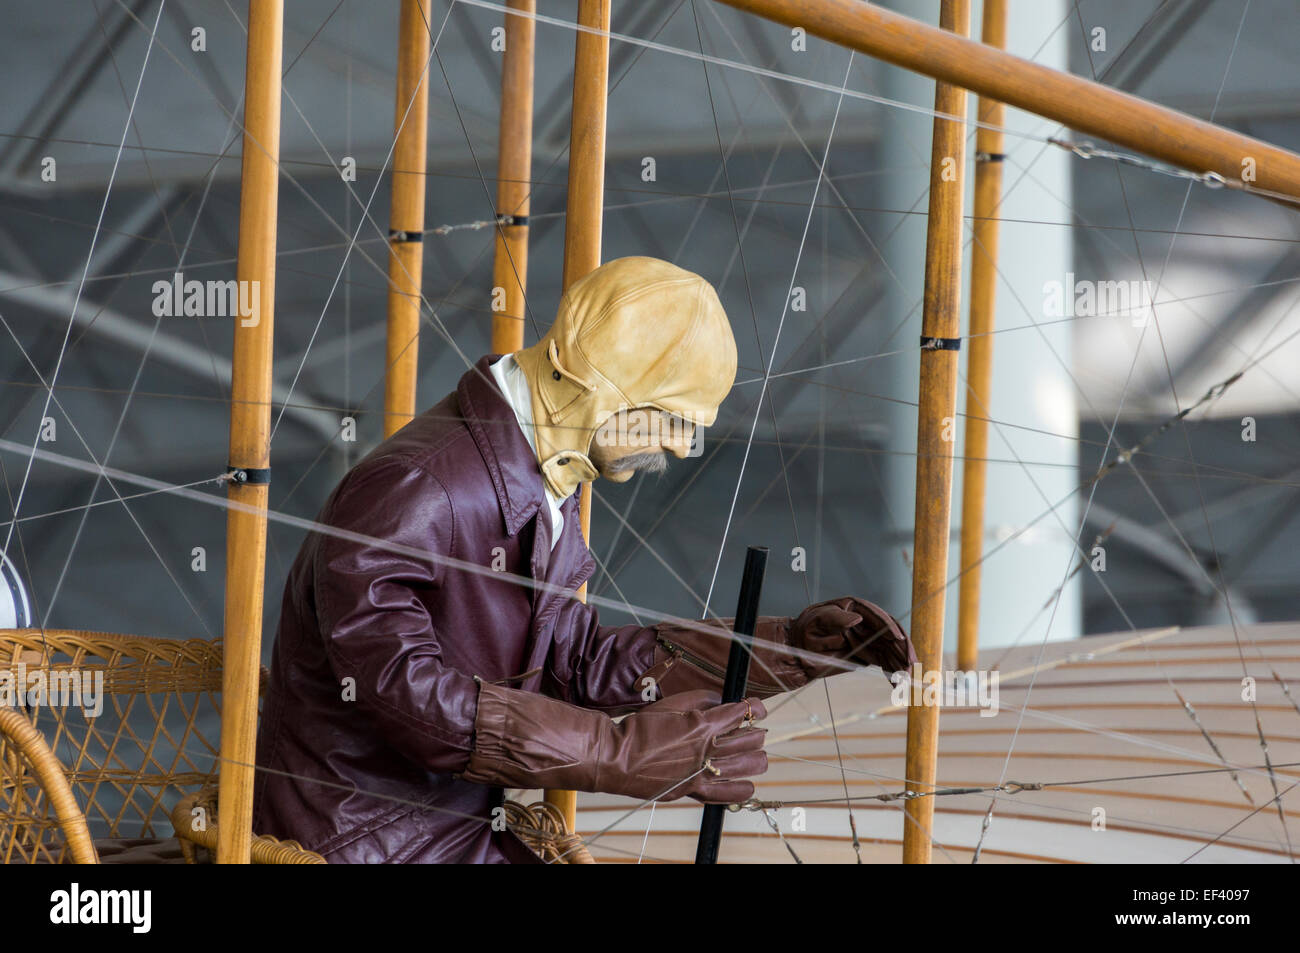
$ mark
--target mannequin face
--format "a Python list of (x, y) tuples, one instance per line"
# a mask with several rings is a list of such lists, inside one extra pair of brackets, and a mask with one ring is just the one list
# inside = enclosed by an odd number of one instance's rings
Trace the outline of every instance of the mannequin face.
[(597, 430), (587, 455), (602, 477), (617, 483), (627, 482), (637, 470), (660, 473), (667, 469), (670, 454), (682, 460), (689, 454), (694, 426), (681, 418), (653, 408), (635, 408), (612, 414)]

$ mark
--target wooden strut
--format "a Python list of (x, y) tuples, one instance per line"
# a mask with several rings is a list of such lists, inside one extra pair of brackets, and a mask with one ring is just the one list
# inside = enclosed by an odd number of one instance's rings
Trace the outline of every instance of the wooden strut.
[(228, 501), (255, 509), (228, 509), (219, 790), (221, 821), (218, 845), (218, 863), (250, 863), (252, 810), (263, 609), (270, 443), (271, 395), (283, 31), (283, 0), (250, 0), (248, 30), (237, 274), (240, 286), (256, 290), (257, 316), (236, 316), (232, 367), (229, 465), (250, 479), (229, 481)]
[[(493, 311), (491, 341), (491, 353), (504, 354), (520, 350), (524, 345), (529, 229), (527, 223), (530, 210), (533, 108), (534, 94), (535, 0), (508, 0), (509, 9), (519, 11), (520, 15), (505, 14), (505, 39), (499, 136), (497, 212), (498, 218), (493, 275)], [(503, 295), (499, 310), (496, 297), (498, 293)]]
[(394, 129), (396, 138), (393, 152), (388, 274), (384, 436), (389, 437), (414, 418), (417, 382), (425, 207), (428, 88), (427, 66), (430, 56), (428, 12), (426, 0), (402, 0), (399, 21), (398, 52)]
[[(911, 636), (924, 672), (941, 670), (942, 662), (948, 556), (958, 351), (942, 346), (921, 349), (919, 391)], [(959, 338), (964, 190), (966, 89), (938, 81), (935, 93), (935, 111), (957, 119), (934, 118), (922, 325), (922, 336), (941, 345)], [(908, 791), (933, 792), (936, 778), (939, 706), (909, 706), (905, 773)], [(904, 803), (903, 862), (930, 863), (934, 798), (922, 797)], [(969, 0), (941, 0), (940, 28), (963, 34), (969, 32)]]
[(1103, 138), (1195, 173), (1215, 172), (1229, 182), (1240, 183), (1246, 159), (1254, 159), (1256, 179), (1251, 186), (1300, 199), (1300, 155), (1089, 80), (1052, 69), (859, 0), (719, 0), (725, 4), (792, 27), (800, 27), (815, 36), (1056, 121), (1078, 131)]
[[(1004, 105), (983, 95), (978, 99), (977, 118), (983, 125), (977, 130), (967, 366), (967, 389), (962, 494), (957, 669), (972, 672), (978, 665), (979, 619), (985, 507), (989, 417), (999, 231), (998, 210), (1002, 195)], [(984, 0), (981, 41), (990, 47), (1004, 48), (1006, 40), (1006, 0)]]
[[(611, 0), (579, 0), (577, 24), (602, 32), (578, 31), (576, 37), (567, 195), (565, 241), (562, 285), (565, 289), (600, 265), (603, 205)], [(551, 790), (546, 792), (546, 800), (563, 809), (570, 831), (576, 828), (576, 792)], [(590, 541), (591, 483), (582, 483), (580, 503), (580, 520), (584, 538)], [(586, 584), (578, 590), (578, 598), (586, 600)]]

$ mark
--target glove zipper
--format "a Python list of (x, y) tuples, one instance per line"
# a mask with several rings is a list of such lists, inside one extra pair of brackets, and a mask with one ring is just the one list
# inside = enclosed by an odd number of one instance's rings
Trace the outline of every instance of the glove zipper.
[(726, 671), (688, 652), (681, 647), (660, 635), (656, 635), (656, 640), (677, 659), (685, 661), (719, 678), (725, 678)]

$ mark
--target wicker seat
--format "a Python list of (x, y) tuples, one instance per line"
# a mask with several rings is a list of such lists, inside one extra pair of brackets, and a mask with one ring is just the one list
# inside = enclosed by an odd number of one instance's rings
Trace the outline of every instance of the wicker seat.
[(505, 805), (507, 825), (526, 845), (548, 863), (591, 864), (595, 861), (580, 836), (569, 830), (562, 811), (553, 804), (543, 801), (527, 806), (512, 800), (506, 800)]
[[(219, 746), (222, 647), (220, 641), (178, 640), (76, 630), (0, 629), (0, 673), (10, 690), (21, 689), (20, 707), (0, 707), (0, 863), (171, 863), (203, 859), (185, 840), (175, 843), (170, 807), (215, 780)], [(324, 861), (294, 845), (283, 851), (256, 850), (255, 862), (303, 863)], [(77, 704), (51, 694), (53, 688), (74, 692)], [(47, 696), (34, 695), (32, 689), (44, 682)], [(103, 709), (97, 713), (80, 707), (88, 702)]]
[[(222, 642), (179, 640), (76, 630), (0, 629), (0, 676), (12, 688), (26, 688), (38, 679), (68, 687), (77, 676), (78, 700), (103, 706), (98, 715), (64, 699), (37, 698), (24, 690), (18, 707), (7, 707), (0, 697), (0, 863), (203, 863), (213, 859), (217, 841), (216, 771), (219, 749)], [(507, 824), (546, 861), (567, 863), (593, 863), (589, 853), (552, 805), (507, 803)], [(252, 838), (252, 861), (266, 864), (324, 864), (324, 858), (294, 842), (263, 835)], [(258, 692), (265, 689), (268, 674), (263, 668)]]

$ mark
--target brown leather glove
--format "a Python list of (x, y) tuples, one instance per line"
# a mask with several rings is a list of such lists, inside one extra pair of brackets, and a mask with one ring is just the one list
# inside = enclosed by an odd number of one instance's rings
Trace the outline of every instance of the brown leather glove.
[(767, 758), (763, 748), (765, 730), (752, 727), (751, 720), (764, 718), (767, 712), (757, 700), (721, 705), (719, 695), (710, 691), (691, 691), (650, 705), (616, 723), (609, 716), (533, 693), (481, 682), (474, 745), (463, 779), (478, 783), (517, 788), (554, 788), (623, 795), (643, 800), (672, 800), (685, 796), (707, 803), (736, 803), (752, 797), (755, 786), (745, 778), (766, 772)]
[[(893, 672), (907, 670), (918, 660), (913, 644), (896, 619), (874, 604), (854, 597), (844, 597), (809, 606), (791, 624), (791, 644), (805, 650), (865, 665), (879, 665), (887, 677)], [(828, 666), (811, 677), (822, 677), (844, 670), (833, 666)], [(815, 663), (805, 663), (811, 672), (817, 670)]]
[[(793, 648), (863, 665), (880, 665), (887, 678), (892, 672), (909, 668), (918, 658), (901, 624), (881, 608), (860, 598), (846, 597), (809, 606), (796, 617), (761, 617), (757, 620), (747, 693), (762, 698), (801, 687), (809, 681), (846, 671), (844, 665), (824, 664), (789, 651)], [(653, 691), (656, 698), (694, 689), (721, 689), (732, 639), (723, 634), (733, 626), (731, 618), (700, 623), (718, 634), (664, 622), (654, 627), (657, 644), (652, 667), (638, 677), (637, 689)]]

